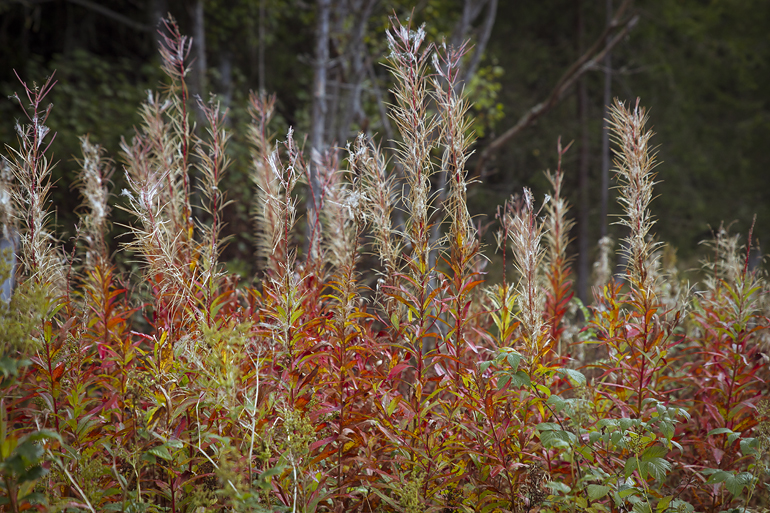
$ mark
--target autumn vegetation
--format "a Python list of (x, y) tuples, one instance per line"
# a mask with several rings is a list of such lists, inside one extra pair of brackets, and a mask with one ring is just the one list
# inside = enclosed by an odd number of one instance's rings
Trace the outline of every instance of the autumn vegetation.
[[(614, 171), (628, 236), (618, 244), (627, 264), (619, 275), (608, 265), (612, 243), (602, 240), (591, 305), (573, 298), (569, 245), (572, 217), (563, 189), (561, 157), (569, 148), (556, 143), (560, 166), (547, 174), (553, 192), (541, 201), (526, 188), (499, 208), (496, 225), (483, 227), (468, 211), (465, 191), (472, 186), (467, 164), (475, 142), (458, 72), (465, 48), (426, 42), (424, 30), (394, 21), (387, 35), (395, 102), (388, 108), (397, 133), (394, 160), (365, 135), (326, 153), (307, 152), (291, 130), (278, 136), (270, 131), (276, 98), (253, 92), (250, 97), (254, 232), (259, 274), (248, 280), (227, 271), (221, 259), (227, 195), (221, 184), (229, 165), (227, 113), (214, 103), (191, 97), (186, 80), (190, 42), (169, 19), (160, 52), (167, 83), (139, 106), (143, 124), (125, 137), (120, 155), (111, 158), (84, 136), (77, 189), (83, 200), (75, 243), (62, 244), (55, 236), (48, 149), (54, 135), (46, 125), (54, 77), (39, 86), (21, 82), (19, 136), (2, 161), (0, 208), (5, 238), (17, 244), (0, 259), (3, 280), (15, 280), (13, 295), (0, 303), (0, 507), (6, 511), (501, 512), (766, 512), (770, 456), (767, 282), (763, 270), (750, 265), (751, 231), (744, 242), (722, 227), (705, 246), (701, 282), (684, 283), (654, 233), (655, 143), (642, 105), (616, 102), (610, 111), (615, 157)], [(113, 209), (127, 210), (133, 221), (120, 227), (123, 257), (141, 264), (136, 274), (120, 273), (105, 238)], [(480, 231), (495, 230), (505, 276), (488, 276)], [(126, 190), (110, 191), (112, 173), (125, 173)], [(441, 173), (446, 185), (437, 195), (433, 187)], [(196, 126), (194, 109), (200, 109), (206, 126)]]

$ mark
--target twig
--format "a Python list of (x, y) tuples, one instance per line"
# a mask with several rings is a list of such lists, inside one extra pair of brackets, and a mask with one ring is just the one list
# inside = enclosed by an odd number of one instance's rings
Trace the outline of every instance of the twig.
[[(626, 0), (619, 10), (612, 22), (591, 47), (572, 64), (559, 80), (546, 99), (533, 107), (520, 117), (516, 124), (490, 143), (480, 154), (476, 167), (476, 174), (484, 176), (484, 166), (491, 156), (502, 148), (525, 128), (556, 106), (571, 87), (584, 73), (593, 68), (619, 43), (638, 22), (639, 16), (635, 15), (623, 22), (619, 21), (630, 0)], [(606, 43), (605, 47), (600, 50), (602, 44), (617, 27), (623, 27), (620, 31)]]

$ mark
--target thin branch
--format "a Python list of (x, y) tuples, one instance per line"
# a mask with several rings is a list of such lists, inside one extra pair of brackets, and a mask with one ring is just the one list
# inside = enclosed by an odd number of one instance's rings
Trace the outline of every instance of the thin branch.
[[(596, 67), (599, 62), (603, 60), (605, 55), (613, 49), (628, 33), (638, 22), (639, 16), (635, 15), (620, 23), (620, 18), (631, 0), (626, 0), (621, 7), (612, 22), (590, 48), (576, 61), (564, 73), (546, 99), (533, 107), (520, 117), (516, 124), (490, 143), (480, 154), (476, 167), (477, 174), (484, 176), (484, 166), (491, 156), (502, 148), (512, 139), (527, 127), (558, 104), (564, 95), (585, 72)], [(602, 49), (602, 45), (612, 32), (620, 27), (619, 32), (606, 42)]]
[(135, 21), (128, 17), (113, 10), (98, 4), (90, 0), (68, 0), (66, 1), (97, 12), (113, 20), (123, 24), (135, 30), (145, 32), (151, 32), (153, 28), (148, 25)]

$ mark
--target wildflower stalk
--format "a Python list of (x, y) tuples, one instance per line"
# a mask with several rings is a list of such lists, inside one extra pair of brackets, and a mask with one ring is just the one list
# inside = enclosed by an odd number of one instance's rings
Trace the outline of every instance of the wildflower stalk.
[(630, 235), (624, 239), (625, 245), (623, 249), (627, 257), (627, 274), (634, 287), (642, 296), (644, 310), (650, 310), (655, 302), (654, 295), (657, 263), (656, 244), (650, 240), (651, 231), (655, 223), (650, 211), (656, 175), (653, 170), (656, 166), (655, 153), (648, 145), (654, 133), (645, 129), (648, 117), (638, 100), (632, 110), (627, 109), (624, 104), (617, 101), (610, 111), (610, 126), (613, 138), (618, 147), (615, 161), (617, 177), (620, 183), (618, 200), (625, 212), (619, 223), (630, 228)]
[(162, 61), (162, 69), (171, 80), (168, 90), (167, 101), (172, 110), (169, 119), (178, 151), (173, 152), (169, 173), (167, 177), (170, 197), (173, 207), (172, 211), (175, 228), (182, 238), (180, 243), (191, 241), (194, 229), (190, 199), (191, 190), (189, 170), (189, 160), (194, 145), (188, 110), (189, 92), (185, 78), (190, 71), (189, 55), (192, 45), (192, 39), (182, 35), (175, 19), (170, 16), (162, 21), (166, 31), (159, 31), (161, 43), (159, 47)]
[(449, 261), (451, 273), (448, 277), (452, 286), (453, 306), (450, 311), (454, 324), (445, 340), (455, 361), (455, 383), (459, 385), (462, 362), (461, 349), (465, 346), (464, 337), (469, 293), (480, 282), (474, 279), (474, 270), (480, 245), (467, 207), (466, 194), (467, 189), (466, 164), (473, 139), (470, 134), (470, 120), (467, 115), (469, 104), (463, 97), (459, 84), (462, 58), (466, 51), (466, 44), (454, 49), (443, 44), (433, 55), (433, 62), (437, 75), (433, 81), (435, 98), (440, 118), (438, 144), (442, 149), (441, 168), (448, 178), (449, 191), (445, 206), (450, 221), (447, 235), (449, 247)]
[(268, 126), (273, 116), (276, 98), (274, 95), (268, 96), (264, 93), (257, 94), (251, 91), (249, 98), (249, 113), (253, 121), (248, 127), (247, 137), (251, 145), (252, 168), (250, 176), (256, 187), (256, 199), (253, 211), (255, 227), (256, 253), (260, 267), (278, 275), (280, 264), (284, 258), (284, 254), (287, 248), (273, 246), (278, 237), (275, 232), (281, 226), (275, 198), (280, 194), (278, 177), (273, 173), (269, 163), (269, 159), (274, 150), (268, 130)]
[(63, 294), (66, 288), (64, 281), (63, 257), (59, 252), (56, 239), (46, 226), (49, 214), (46, 208), (51, 186), (50, 179), (53, 166), (46, 155), (56, 135), (49, 136), (50, 130), (45, 124), (51, 111), (52, 103), (44, 108), (43, 102), (56, 83), (51, 75), (42, 86), (30, 87), (20, 79), (29, 105), (28, 109), (16, 93), (12, 96), (22, 109), (29, 124), (22, 125), (17, 123), (16, 128), (19, 144), (19, 149), (6, 146), (10, 153), (11, 158), (7, 161), (17, 184), (12, 189), (14, 224), (21, 228), (19, 234), (20, 244), (19, 257), (28, 276), (37, 284), (44, 284), (52, 290), (54, 296)]
[(550, 200), (545, 206), (546, 215), (544, 225), (546, 250), (545, 255), (545, 267), (548, 284), (546, 293), (545, 308), (545, 321), (548, 326), (550, 344), (555, 345), (557, 354), (562, 356), (561, 335), (564, 328), (560, 325), (566, 312), (568, 303), (572, 297), (570, 275), (570, 264), (571, 258), (566, 254), (570, 240), (569, 234), (575, 222), (567, 217), (569, 205), (562, 193), (563, 180), (562, 157), (570, 147), (562, 148), (560, 139), (557, 145), (558, 159), (558, 165), (555, 173), (545, 173), (552, 187), (552, 196)]
[(533, 363), (547, 350), (547, 346), (543, 346), (546, 336), (546, 325), (544, 319), (544, 311), (545, 295), (540, 284), (540, 268), (545, 252), (541, 244), (544, 228), (537, 218), (539, 211), (534, 210), (534, 198), (529, 188), (524, 188), (523, 196), (511, 221), (511, 229), (509, 233), (516, 267), (520, 278), (517, 288), (519, 312), (526, 352)]
[(86, 270), (92, 270), (108, 261), (108, 251), (104, 236), (107, 229), (107, 222), (110, 212), (108, 201), (109, 194), (108, 185), (112, 172), (108, 162), (104, 158), (104, 149), (97, 144), (92, 144), (87, 136), (80, 138), (82, 155), (79, 178), (80, 189), (86, 211), (81, 217), (80, 235), (87, 245), (85, 262)]
[(438, 118), (428, 112), (429, 93), (427, 71), (432, 45), (423, 47), (426, 34), (423, 27), (414, 32), (394, 19), (387, 35), (390, 52), (388, 66), (395, 79), (394, 89), (395, 103), (389, 112), (401, 135), (397, 158), (404, 171), (408, 193), (405, 204), (408, 215), (404, 236), (410, 247), (410, 253), (407, 259), (405, 282), (409, 289), (394, 291), (412, 310), (407, 336), (409, 345), (406, 349), (414, 355), (416, 376), (412, 392), (413, 410), (418, 413), (414, 421), (417, 426), (421, 425), (423, 386), (425, 382), (426, 356), (435, 344), (430, 342), (435, 335), (430, 332), (436, 321), (431, 315), (437, 290), (430, 291), (435, 269), (430, 268), (431, 238), (430, 220), (434, 211), (430, 199), (430, 178), (435, 170), (431, 158), (431, 151), (435, 145), (433, 133), (438, 124)]
[(223, 210), (227, 203), (226, 197), (220, 186), (223, 174), (231, 163), (226, 153), (226, 146), (230, 136), (224, 128), (226, 112), (221, 112), (219, 104), (206, 105), (199, 101), (199, 106), (209, 124), (207, 129), (209, 140), (199, 142), (196, 146), (198, 161), (197, 166), (202, 175), (200, 191), (204, 201), (204, 209), (211, 219), (211, 225), (201, 224), (200, 229), (203, 239), (200, 272), (201, 285), (204, 291), (204, 310), (208, 327), (212, 325), (212, 312), (222, 273), (219, 268), (220, 238)]
[[(123, 139), (121, 147), (126, 166), (126, 179), (131, 189), (122, 193), (129, 198), (127, 209), (136, 217), (138, 224), (131, 227), (135, 240), (125, 244), (125, 248), (137, 250), (147, 262), (147, 275), (157, 297), (162, 298), (155, 313), (163, 329), (167, 330), (174, 325), (173, 319), (182, 314), (194, 294), (193, 287), (194, 223), (191, 207), (190, 165), (189, 160), (194, 144), (187, 107), (189, 97), (185, 78), (189, 70), (188, 59), (192, 41), (181, 34), (175, 20), (170, 18), (164, 21), (165, 31), (160, 31), (162, 68), (172, 81), (163, 94), (149, 92), (147, 99), (140, 109), (142, 124), (129, 144)], [(197, 315), (197, 309), (187, 309), (191, 313)]]
[(432, 45), (422, 48), (426, 33), (422, 27), (414, 32), (394, 20), (392, 28), (387, 34), (390, 56), (388, 65), (396, 81), (394, 91), (396, 102), (390, 113), (398, 128), (402, 139), (397, 157), (404, 171), (408, 187), (407, 209), (409, 213), (405, 235), (411, 246), (410, 275), (420, 283), (429, 276), (430, 232), (429, 224), (433, 208), (430, 203), (430, 178), (435, 170), (429, 154), (435, 144), (432, 134), (438, 123), (438, 119), (428, 113), (427, 65)]
[(345, 488), (352, 485), (345, 482), (345, 475), (355, 459), (358, 449), (358, 443), (348, 444), (351, 438), (347, 433), (358, 433), (359, 413), (353, 409), (353, 404), (362, 404), (356, 396), (361, 395), (361, 385), (356, 383), (360, 377), (360, 369), (354, 361), (365, 358), (363, 346), (364, 333), (361, 324), (357, 320), (363, 315), (359, 312), (358, 275), (355, 267), (359, 257), (359, 242), (364, 228), (363, 201), (359, 179), (363, 171), (362, 167), (368, 156), (367, 146), (359, 144), (348, 148), (349, 172), (333, 172), (324, 183), (324, 206), (322, 213), (325, 234), (325, 258), (334, 268), (333, 276), (327, 283), (331, 290), (327, 298), (331, 300), (332, 316), (332, 360), (336, 373), (333, 377), (338, 411), (336, 426), (336, 487), (341, 501)]
[(378, 292), (389, 320), (399, 312), (392, 293), (399, 284), (399, 259), (401, 251), (400, 237), (396, 236), (391, 217), (394, 206), (394, 177), (388, 173), (386, 163), (379, 148), (361, 134), (355, 141), (353, 150), (357, 169), (361, 172), (360, 187), (366, 215), (370, 223), (372, 234), (372, 243), (382, 266), (381, 277), (378, 281)]

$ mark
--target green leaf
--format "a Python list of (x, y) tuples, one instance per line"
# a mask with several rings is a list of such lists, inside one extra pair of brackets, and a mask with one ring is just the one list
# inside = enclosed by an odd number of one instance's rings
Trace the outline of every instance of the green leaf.
[(397, 397), (392, 398), (386, 409), (386, 412), (389, 417), (392, 416), (393, 412), (398, 404), (400, 400), (400, 396), (395, 396)]
[(601, 419), (597, 422), (596, 426), (598, 430), (599, 429), (606, 427), (615, 427), (619, 424), (618, 423), (616, 419)]
[(669, 421), (662, 421), (660, 424), (660, 430), (664, 437), (670, 440), (673, 438), (675, 431), (674, 424)]
[(272, 490), (271, 477), (281, 475), (286, 467), (285, 465), (278, 465), (268, 469), (258, 475), (253, 484), (258, 487), (264, 491)]
[(641, 501), (636, 503), (633, 505), (633, 512), (636, 513), (651, 513), (651, 510), (649, 504), (645, 501)]
[(553, 406), (553, 407), (556, 412), (560, 412), (567, 404), (567, 402), (559, 396), (555, 394), (553, 394), (546, 400), (546, 404)]
[(592, 484), (587, 485), (587, 492), (590, 500), (596, 500), (605, 496), (610, 492), (611, 488), (608, 486)]
[(573, 382), (579, 386), (585, 386), (587, 381), (585, 376), (580, 372), (573, 369), (564, 368), (556, 370), (560, 375), (569, 377)]
[(707, 479), (707, 484), (714, 484), (723, 482), (734, 475), (730, 472), (719, 470), (715, 471), (717, 472), (712, 473), (708, 480)]
[(479, 362), (478, 365), (480, 372), (483, 373), (487, 371), (492, 364), (494, 362), (490, 361), (482, 361), (484, 362)]
[(571, 488), (567, 485), (561, 482), (550, 481), (545, 485), (550, 489), (555, 492), (560, 492), (566, 494), (570, 492)]
[(735, 498), (742, 493), (743, 489), (750, 485), (753, 479), (752, 473), (747, 472), (742, 472), (736, 475), (728, 477), (724, 482), (727, 489)]
[(618, 495), (621, 499), (625, 499), (627, 497), (639, 491), (638, 489), (634, 487), (630, 487), (619, 491)]
[(731, 429), (724, 427), (720, 428), (717, 428), (710, 431), (707, 435), (708, 436), (719, 435), (717, 434), (734, 433)]
[(631, 456), (626, 462), (624, 466), (624, 475), (627, 479), (637, 468), (637, 460), (635, 456)]
[(665, 511), (668, 507), (674, 496), (672, 495), (668, 496), (661, 499), (656, 506), (656, 511), (661, 512)]
[(171, 461), (172, 457), (167, 447), (164, 443), (164, 445), (157, 446), (150, 449), (146, 452), (163, 459), (167, 461)]
[(651, 475), (657, 480), (661, 481), (665, 479), (666, 475), (672, 468), (670, 463), (662, 458), (657, 457), (649, 459), (641, 465), (645, 467), (645, 471)]
[(640, 458), (641, 462), (647, 462), (654, 458), (658, 458), (662, 457), (666, 455), (668, 451), (664, 446), (657, 444), (649, 447), (643, 452)]
[(520, 354), (513, 352), (509, 352), (506, 358), (512, 372), (516, 372), (520, 363), (521, 358)]
[(548, 448), (555, 447), (561, 447), (566, 448), (570, 446), (570, 444), (574, 442), (574, 434), (561, 430), (548, 430), (540, 433), (540, 439), (543, 446)]
[(757, 453), (759, 446), (758, 439), (752, 437), (740, 440), (740, 446), (741, 452), (744, 456), (753, 455)]
[(529, 377), (524, 371), (519, 370), (519, 371), (512, 375), (511, 376), (511, 382), (512, 386), (519, 387), (528, 387), (532, 384)]

